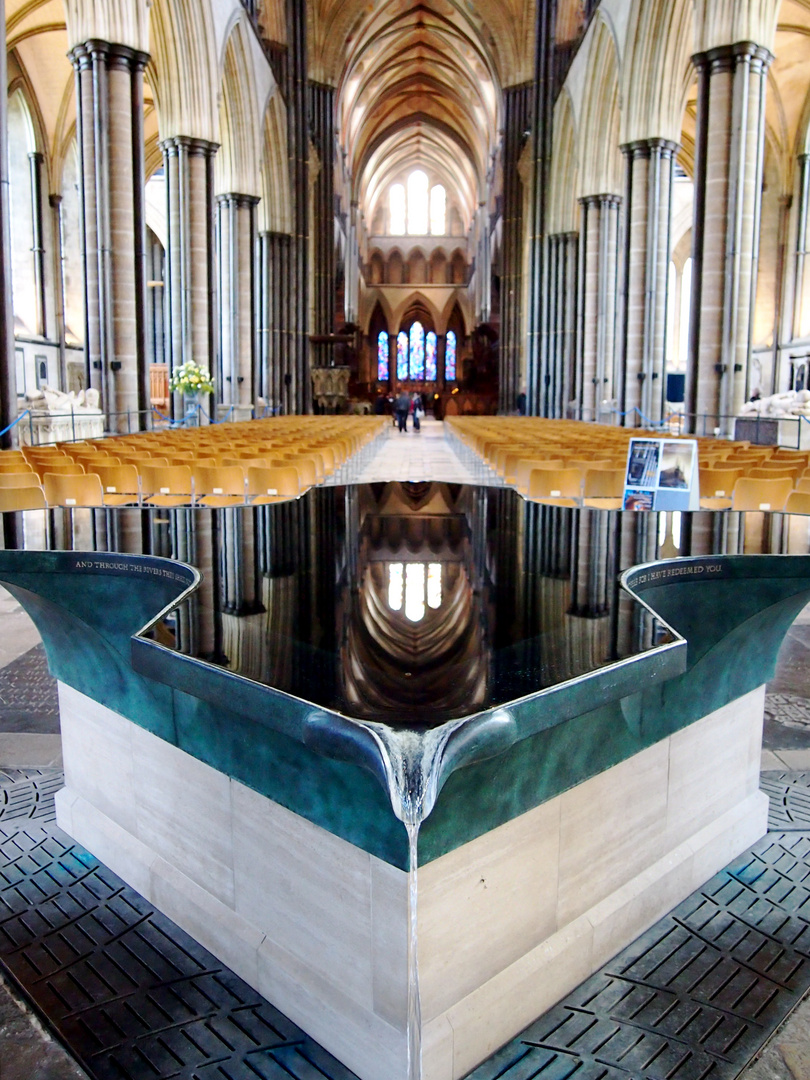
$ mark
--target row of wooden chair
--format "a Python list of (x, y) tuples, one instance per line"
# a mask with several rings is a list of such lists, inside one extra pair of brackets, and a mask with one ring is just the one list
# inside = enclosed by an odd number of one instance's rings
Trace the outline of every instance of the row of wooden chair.
[(45, 473), (41, 484), (21, 483), (18, 476), (14, 485), (0, 486), (0, 512), (53, 507), (112, 507), (127, 506), (158, 507), (200, 506), (213, 507), (260, 505), (298, 499), (310, 485), (302, 485), (299, 471), (295, 466), (263, 467), (249, 466), (246, 470), (239, 466), (199, 466), (192, 469), (187, 466), (142, 465), (138, 470), (132, 465), (101, 466), (94, 472)]
[[(553, 467), (533, 467), (529, 473), (525, 493), (527, 499), (549, 505), (615, 510), (622, 508), (625, 483), (625, 469)], [(810, 478), (800, 480), (796, 488), (791, 477), (763, 478), (739, 476), (734, 478), (727, 491), (716, 491), (712, 497), (700, 498), (700, 509), (810, 514)], [(704, 483), (701, 473), (701, 492)]]
[[(677, 439), (659, 431), (645, 431), (574, 421), (498, 417), (482, 418), (447, 418), (446, 422), (454, 435), (507, 483), (515, 487), (525, 497), (558, 505), (597, 506), (614, 510), (622, 505), (629, 440), (641, 437)], [(810, 491), (810, 452), (698, 437), (700, 508), (708, 510), (773, 510), (803, 513), (804, 494)]]
[(325, 482), (385, 429), (384, 419), (361, 417), (288, 417), (60, 444), (46, 447), (28, 447), (0, 453), (0, 511), (59, 506), (210, 506), (257, 505), (296, 498), (311, 487)]

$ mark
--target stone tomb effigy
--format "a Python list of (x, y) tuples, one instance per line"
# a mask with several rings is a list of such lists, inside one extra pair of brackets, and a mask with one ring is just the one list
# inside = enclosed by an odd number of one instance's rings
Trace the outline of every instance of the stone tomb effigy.
[[(311, 566), (289, 567), (289, 508), (264, 508), (261, 534), (272, 538), (256, 604), (219, 611), (217, 662), (192, 653), (192, 620), (206, 617), (198, 570), (170, 560), (94, 552), (0, 552), (0, 578), (36, 620), (59, 684), (66, 785), (57, 798), (58, 824), (222, 960), (364, 1080), (451, 1080), (464, 1076), (765, 832), (768, 799), (757, 789), (764, 693), (782, 637), (810, 595), (810, 557), (736, 556), (672, 560), (628, 571), (611, 612), (578, 616), (548, 561), (519, 566), (512, 550), (544, 517), (511, 491), (390, 485), (312, 492), (297, 504), (311, 517), (333, 521)], [(227, 511), (197, 511), (219, 516), (226, 577), (229, 564)], [(503, 526), (488, 542), (482, 524), (494, 516)], [(437, 682), (439, 656), (450, 659)]]

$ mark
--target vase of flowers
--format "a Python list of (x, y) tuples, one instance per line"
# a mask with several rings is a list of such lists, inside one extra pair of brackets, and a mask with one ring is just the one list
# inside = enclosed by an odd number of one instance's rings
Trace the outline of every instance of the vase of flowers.
[(173, 372), (170, 381), (170, 392), (183, 394), (186, 413), (189, 414), (192, 410), (199, 415), (199, 409), (203, 404), (205, 398), (213, 393), (214, 385), (209, 370), (192, 361), (188, 361)]

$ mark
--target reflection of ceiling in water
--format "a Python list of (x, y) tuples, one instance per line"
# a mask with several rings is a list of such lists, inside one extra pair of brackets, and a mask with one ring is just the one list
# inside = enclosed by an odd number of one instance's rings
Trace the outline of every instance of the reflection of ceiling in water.
[(397, 609), (389, 604), (389, 563), (370, 560), (364, 568), (358, 589), (349, 608), (344, 649), (343, 694), (358, 715), (379, 717), (388, 714), (401, 720), (418, 722), (429, 714), (431, 721), (475, 711), (485, 705), (488, 667), (479, 601), (463, 561), (433, 563), (440, 575), (441, 603), (436, 607), (428, 607), (424, 590), (419, 604), (407, 609), (407, 576), (425, 588), (426, 564), (414, 561), (404, 564), (406, 602)]
[[(298, 501), (246, 511), (177, 515), (176, 525), (185, 547), (206, 557), (202, 589), (156, 631), (163, 643), (194, 655), (214, 657), (234, 672), (332, 710), (396, 725), (432, 725), (519, 698), (602, 666), (607, 659), (630, 655), (660, 639), (640, 608), (625, 600), (611, 616), (616, 548), (636, 542), (636, 515), (585, 513), (524, 503), (513, 491), (434, 484), (389, 484), (317, 489)], [(661, 515), (662, 524), (680, 527), (680, 515)]]
[(480, 600), (473, 581), (465, 491), (447, 484), (391, 484), (369, 487), (370, 498), (363, 506), (357, 584), (346, 607), (341, 690), (350, 710), (362, 716), (387, 716), (416, 723), (474, 712), (486, 703), (489, 665)]

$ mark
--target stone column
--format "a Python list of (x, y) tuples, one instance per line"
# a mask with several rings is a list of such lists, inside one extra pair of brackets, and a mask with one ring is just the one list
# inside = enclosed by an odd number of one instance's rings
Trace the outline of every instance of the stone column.
[(32, 212), (32, 255), (33, 253), (36, 323), (36, 334), (46, 337), (46, 318), (43, 219), (42, 184), (42, 167), (44, 159), (40, 152), (32, 152), (28, 155), (30, 167)]
[(691, 313), (687, 411), (719, 418), (707, 428), (719, 427), (722, 435), (733, 433), (733, 418), (746, 400), (758, 258), (767, 70), (772, 58), (768, 50), (749, 41), (701, 52), (693, 58), (698, 74), (697, 124), (695, 154), (695, 208), (693, 234), (693, 289)]
[(619, 396), (615, 368), (617, 323), (617, 272), (621, 197), (613, 194), (600, 194), (579, 199), (582, 210), (582, 227), (580, 235), (580, 329), (579, 333), (580, 381), (576, 394), (583, 420), (598, 420), (603, 399)]
[[(335, 328), (335, 295), (336, 275), (335, 252), (335, 189), (334, 172), (335, 150), (335, 91), (333, 87), (311, 81), (309, 85), (310, 113), (313, 140), (320, 159), (320, 168), (314, 180), (313, 202), (314, 212), (312, 225), (314, 265), (312, 269), (314, 316), (313, 333), (320, 335), (331, 334)], [(333, 361), (333, 348), (322, 344), (312, 346), (314, 366), (322, 366)]]
[[(103, 407), (108, 414), (147, 409), (149, 400), (145, 350), (145, 269), (143, 72), (149, 56), (126, 46), (95, 40), (75, 46), (70, 54), (76, 76), (77, 136), (79, 149), (85, 295), (85, 355), (88, 385), (101, 390)], [(127, 417), (107, 421), (111, 430), (128, 430)]]
[(259, 269), (260, 277), (259, 350), (260, 392), (271, 408), (290, 412), (290, 374), (291, 354), (290, 350), (291, 258), (291, 236), (282, 233), (264, 232), (259, 235)]
[[(14, 438), (13, 429), (7, 430), (16, 417), (18, 407), (16, 387), (16, 375), (12, 302), (10, 227), (10, 187), (8, 161), (7, 93), (1, 93), (0, 98), (0, 431), (4, 432), (0, 437), (0, 449), (12, 448)], [(17, 548), (18, 532), (18, 515), (6, 513), (2, 515), (2, 543), (5, 548)], [(0, 54), (0, 85), (8, 87), (6, 49), (1, 49)], [(5, 26), (5, 0), (0, 0), (0, 16)]]
[(293, 235), (291, 240), (289, 265), (291, 305), (289, 311), (290, 352), (288, 369), (283, 373), (285, 412), (309, 414), (312, 410), (309, 343), (310, 279), (309, 254), (309, 135), (307, 77), (307, 9), (305, 0), (286, 0), (287, 54), (285, 98), (288, 112), (288, 147), (293, 205)]
[(478, 238), (476, 268), (476, 306), (478, 321), (485, 323), (489, 322), (491, 310), (491, 252), (489, 222), (489, 217), (486, 203), (481, 202), (478, 208)]
[(524, 193), (518, 165), (525, 144), (524, 133), (529, 129), (532, 98), (532, 83), (506, 88), (504, 92), (504, 106), (505, 114), (502, 151), (503, 193), (501, 268), (501, 325), (499, 391), (499, 411), (508, 413), (514, 410), (520, 386), (521, 360), (526, 347), (523, 338), (523, 306), (524, 226), (523, 213)]
[(807, 264), (807, 257), (810, 250), (810, 155), (804, 154), (798, 157), (798, 171), (799, 175), (794, 297), (793, 303), (792, 338), (799, 339), (810, 337), (810, 269)]
[[(193, 361), (213, 371), (215, 358), (216, 288), (214, 269), (214, 228), (213, 161), (218, 145), (199, 139), (177, 135), (162, 142), (166, 183), (167, 211), (166, 287), (167, 293), (167, 361), (172, 372), (188, 361)], [(175, 408), (179, 411), (181, 403), (175, 402)]]
[(577, 512), (574, 519), (574, 549), (572, 561), (571, 614), (593, 618), (607, 615), (611, 601), (613, 561), (611, 516), (603, 511), (584, 509)]
[[(626, 175), (625, 288), (624, 365), (622, 412), (638, 409), (645, 419), (656, 423), (662, 419), (665, 399), (665, 372), (669, 260), (673, 170), (677, 144), (658, 138), (636, 141), (623, 146)], [(637, 412), (625, 419), (626, 426), (646, 426)]]
[(553, 418), (566, 418), (568, 407), (575, 395), (576, 379), (578, 286), (579, 233), (571, 232), (550, 235), (548, 239), (547, 267), (548, 283), (546, 342), (541, 354), (546, 360), (547, 367), (544, 373), (543, 415)]
[(219, 512), (222, 574), (221, 589), (222, 611), (239, 617), (258, 613), (264, 610), (260, 597), (254, 515), (254, 511), (238, 508), (224, 508)]
[(217, 397), (226, 405), (252, 406), (259, 391), (254, 385), (255, 350), (254, 323), (254, 264), (257, 197), (238, 194), (227, 194), (216, 197), (218, 223), (220, 344), (221, 366)]
[(359, 221), (359, 208), (358, 203), (353, 201), (350, 208), (349, 227), (347, 241), (345, 275), (345, 299), (344, 306), (345, 322), (356, 324), (358, 315), (359, 295), (359, 243), (358, 239)]

